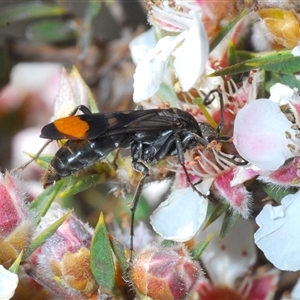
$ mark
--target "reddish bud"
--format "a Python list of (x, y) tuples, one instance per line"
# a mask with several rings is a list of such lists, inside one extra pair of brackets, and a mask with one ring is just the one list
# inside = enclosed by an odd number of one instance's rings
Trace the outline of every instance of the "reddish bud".
[(0, 219), (0, 249), (1, 247), (0, 256), (0, 263), (7, 267), (15, 260), (21, 250), (26, 248), (30, 241), (34, 230), (33, 223), (33, 217), (26, 205), (26, 196), (22, 182), (18, 179), (16, 175), (6, 172), (4, 175), (0, 172), (0, 206), (1, 210)]
[(190, 292), (193, 286), (201, 275), (201, 270), (199, 264), (191, 258), (187, 250), (186, 250), (182, 244), (170, 247), (160, 247), (155, 245), (145, 248), (144, 250), (137, 254), (132, 265), (130, 276), (133, 284), (136, 289), (137, 293), (150, 297), (156, 300), (164, 300), (185, 299)]
[[(26, 264), (26, 269), (34, 277), (38, 278), (38, 282), (49, 287), (59, 295), (63, 297), (71, 297), (79, 299), (91, 296), (98, 286), (92, 274), (90, 266), (90, 245), (92, 234), (92, 230), (85, 224), (84, 224), (73, 215), (71, 215), (66, 220), (51, 237), (47, 239), (45, 243), (35, 251)], [(50, 212), (49, 216), (42, 220), (40, 227), (38, 229), (42, 231), (65, 213), (61, 209), (54, 212)]]

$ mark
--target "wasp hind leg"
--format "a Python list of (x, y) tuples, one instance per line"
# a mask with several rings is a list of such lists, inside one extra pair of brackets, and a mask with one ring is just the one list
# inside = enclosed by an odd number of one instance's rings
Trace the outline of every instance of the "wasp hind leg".
[(133, 160), (132, 163), (133, 168), (138, 172), (142, 174), (142, 176), (139, 182), (137, 187), (133, 198), (130, 205), (131, 214), (130, 235), (130, 263), (132, 262), (133, 256), (133, 248), (134, 228), (134, 224), (135, 214), (141, 195), (145, 182), (146, 179), (149, 175), (149, 168), (143, 163), (141, 161)]

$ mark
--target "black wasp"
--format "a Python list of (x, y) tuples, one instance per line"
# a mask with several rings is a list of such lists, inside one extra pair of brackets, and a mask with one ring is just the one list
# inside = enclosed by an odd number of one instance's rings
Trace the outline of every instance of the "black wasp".
[[(41, 137), (53, 140), (67, 139), (68, 140), (56, 153), (51, 161), (43, 178), (44, 188), (60, 179), (92, 165), (96, 162), (105, 158), (109, 153), (117, 148), (130, 148), (133, 168), (143, 175), (139, 183), (130, 208), (132, 213), (131, 224), (131, 250), (133, 246), (133, 224), (135, 211), (146, 179), (149, 175), (149, 166), (153, 165), (168, 156), (176, 156), (184, 171), (187, 179), (193, 189), (200, 194), (191, 182), (185, 166), (184, 152), (190, 150), (199, 144), (205, 147), (213, 140), (229, 140), (225, 137), (220, 137), (219, 133), (223, 125), (222, 121), (217, 130), (204, 123), (198, 123), (192, 115), (187, 112), (176, 108), (123, 111), (100, 113), (92, 113), (87, 107), (80, 105), (74, 110), (70, 116), (56, 120), (42, 128)], [(217, 90), (212, 90), (204, 99), (205, 106), (209, 104), (216, 98), (209, 99), (213, 93), (218, 93), (221, 105), (221, 121), (223, 117), (223, 103), (222, 94)], [(82, 115), (75, 115), (77, 111), (82, 111)]]

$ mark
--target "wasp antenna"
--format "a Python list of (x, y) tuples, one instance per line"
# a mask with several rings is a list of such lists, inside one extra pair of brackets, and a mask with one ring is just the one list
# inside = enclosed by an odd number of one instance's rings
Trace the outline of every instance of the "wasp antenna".
[(41, 154), (44, 150), (53, 140), (49, 140), (45, 142), (45, 143), (41, 148), (29, 161), (17, 168), (13, 169), (15, 171), (19, 170), (23, 170), (30, 164), (34, 161), (36, 161)]
[[(203, 101), (204, 105), (206, 105), (206, 106), (210, 104), (214, 101), (216, 97), (213, 95), (214, 93), (218, 93), (220, 104), (220, 122), (216, 130), (218, 134), (222, 131), (224, 124), (224, 102), (222, 93), (219, 88), (218, 88), (210, 91), (205, 97)], [(212, 95), (212, 98), (211, 96)]]

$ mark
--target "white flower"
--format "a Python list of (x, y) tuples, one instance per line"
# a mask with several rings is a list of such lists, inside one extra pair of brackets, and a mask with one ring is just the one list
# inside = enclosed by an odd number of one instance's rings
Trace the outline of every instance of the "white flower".
[(73, 68), (69, 74), (64, 68), (62, 72), (59, 90), (54, 102), (54, 113), (53, 120), (64, 117), (68, 116), (77, 106), (82, 104), (87, 106), (89, 97), (91, 97), (89, 88), (84, 81), (76, 68)]
[(200, 197), (190, 186), (188, 188), (176, 190), (172, 192), (168, 199), (161, 203), (159, 207), (154, 212), (150, 218), (153, 229), (165, 239), (181, 242), (186, 241), (194, 237), (205, 219), (207, 211), (208, 201), (204, 197)]
[(287, 133), (293, 137), (296, 135), (296, 131), (291, 128), (292, 124), (281, 111), (279, 105), (268, 99), (260, 99), (251, 102), (241, 109), (237, 114), (234, 124), (234, 129), (233, 138), (234, 144), (239, 154), (245, 159), (257, 167), (264, 170), (276, 170), (288, 159), (295, 156), (290, 149), (291, 139), (287, 139)]
[(300, 230), (299, 214), (300, 208), (300, 190), (295, 194), (291, 194), (283, 198), (280, 206), (274, 207), (269, 204), (266, 205), (257, 217), (256, 221), (260, 228), (257, 231), (254, 236), (256, 245), (264, 252), (267, 259), (279, 269), (289, 271), (296, 271), (300, 270), (300, 238), (299, 234)]
[(7, 270), (1, 265), (0, 266), (0, 299), (3, 300), (10, 299), (13, 297), (14, 293), (19, 281), (17, 274), (15, 274)]
[[(175, 74), (179, 80), (183, 91), (189, 90), (198, 79), (204, 71), (208, 57), (209, 48), (209, 44), (205, 29), (198, 14), (194, 13), (192, 21), (189, 30), (185, 30), (176, 36), (168, 36), (161, 38), (153, 49), (149, 49), (144, 55), (139, 54), (140, 59), (137, 65), (134, 77), (134, 93), (133, 98), (135, 102), (140, 102), (152, 96), (158, 91), (161, 84), (165, 77), (168, 77), (167, 70), (172, 57), (175, 56), (173, 66)], [(134, 52), (134, 43), (131, 47), (131, 51)], [(136, 43), (139, 50), (142, 46)]]
[(291, 293), (291, 299), (300, 299), (300, 280), (299, 278)]
[(300, 45), (298, 45), (292, 49), (291, 54), (295, 56), (300, 56)]
[(280, 83), (277, 83), (270, 87), (270, 95), (269, 99), (278, 104), (283, 105), (288, 104), (288, 100), (292, 99), (294, 97), (295, 91), (288, 86)]
[(214, 231), (215, 235), (201, 256), (201, 259), (211, 279), (215, 285), (225, 285), (231, 287), (235, 287), (236, 280), (242, 277), (255, 262), (257, 257), (255, 247), (253, 240), (253, 233), (250, 222), (240, 218), (224, 238), (220, 242), (219, 234), (224, 218), (220, 217), (215, 221), (206, 229), (197, 235), (197, 240), (202, 241), (206, 238)]

